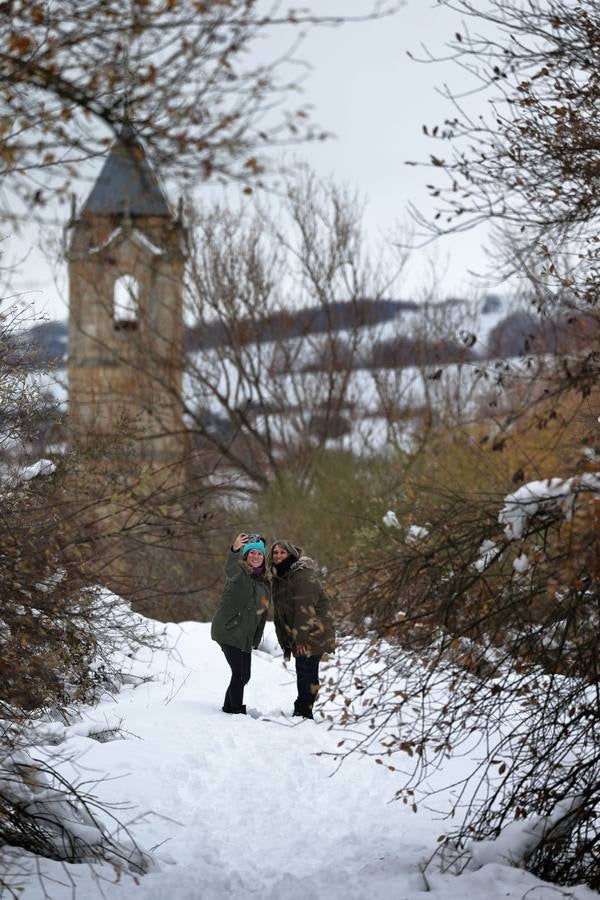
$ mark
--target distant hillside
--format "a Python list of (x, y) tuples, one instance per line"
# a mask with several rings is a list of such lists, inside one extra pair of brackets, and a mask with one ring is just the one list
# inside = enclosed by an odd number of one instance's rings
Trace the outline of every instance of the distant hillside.
[[(235, 322), (236, 339), (242, 343), (261, 343), (333, 331), (345, 331), (391, 321), (402, 312), (418, 312), (419, 305), (412, 301), (380, 299), (381, 300), (340, 301), (323, 306), (291, 311), (284, 311), (254, 322), (249, 319), (240, 319)], [(66, 322), (50, 322), (37, 325), (19, 335), (18, 342), (21, 348), (28, 347), (39, 366), (57, 363), (67, 358), (68, 326)], [(228, 329), (221, 322), (212, 320), (185, 329), (185, 346), (187, 352), (217, 347), (229, 341)]]
[(504, 358), (548, 353), (552, 354), (579, 351), (593, 344), (597, 346), (599, 335), (599, 324), (596, 318), (590, 314), (580, 313), (564, 313), (551, 318), (542, 318), (524, 310), (520, 310), (510, 314), (500, 321), (491, 331), (488, 338), (487, 356)]
[[(249, 318), (236, 321), (236, 339), (244, 343), (261, 343), (328, 332), (349, 331), (356, 328), (376, 325), (394, 319), (402, 312), (418, 312), (419, 306), (415, 302), (384, 299), (377, 300), (341, 301), (322, 306), (290, 311), (282, 311), (271, 316), (254, 322)], [(229, 339), (226, 327), (220, 322), (207, 322), (187, 329), (186, 344), (188, 350), (199, 350), (221, 345)]]
[[(257, 344), (331, 332), (340, 334), (339, 359), (344, 360), (343, 345), (345, 334), (359, 328), (386, 326), (386, 335), (374, 334), (372, 343), (355, 360), (354, 365), (363, 368), (400, 368), (413, 365), (441, 365), (478, 359), (515, 357), (528, 354), (561, 352), (578, 349), (598, 340), (598, 326), (593, 316), (570, 313), (544, 319), (533, 312), (511, 309), (508, 303), (493, 295), (481, 299), (472, 337), (459, 330), (460, 316), (467, 318), (473, 307), (459, 297), (422, 306), (413, 301), (384, 299), (343, 302), (293, 311), (282, 311), (256, 322), (248, 318), (236, 319), (232, 329), (218, 321), (210, 321), (186, 328), (185, 345), (187, 353), (219, 347), (234, 338), (237, 344)], [(37, 368), (64, 363), (67, 355), (68, 329), (66, 321), (41, 323), (18, 335), (4, 351), (16, 365)], [(304, 369), (318, 371), (331, 365), (326, 354), (304, 361)]]
[(18, 355), (21, 360), (28, 360), (32, 368), (58, 364), (66, 359), (68, 342), (68, 324), (64, 322), (42, 322), (25, 331), (21, 332), (13, 338), (13, 353)]

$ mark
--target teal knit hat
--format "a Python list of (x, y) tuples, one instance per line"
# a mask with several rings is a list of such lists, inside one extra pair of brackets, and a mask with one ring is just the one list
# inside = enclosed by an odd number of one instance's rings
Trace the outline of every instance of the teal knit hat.
[(266, 557), (266, 548), (264, 543), (261, 539), (256, 541), (250, 541), (243, 546), (242, 551), (242, 557), (244, 557), (250, 550), (254, 549), (260, 551)]

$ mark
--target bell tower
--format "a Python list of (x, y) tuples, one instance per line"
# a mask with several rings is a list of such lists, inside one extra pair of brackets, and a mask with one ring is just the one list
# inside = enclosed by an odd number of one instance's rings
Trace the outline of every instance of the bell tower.
[(88, 199), (69, 224), (68, 255), (69, 277), (69, 423), (73, 441), (88, 448), (126, 438), (138, 459), (154, 467), (168, 466), (184, 459), (188, 439), (181, 415), (181, 395), (184, 360), (182, 297), (187, 235), (180, 216), (173, 216), (158, 181), (147, 162), (143, 148), (130, 127), (125, 125), (112, 147)]

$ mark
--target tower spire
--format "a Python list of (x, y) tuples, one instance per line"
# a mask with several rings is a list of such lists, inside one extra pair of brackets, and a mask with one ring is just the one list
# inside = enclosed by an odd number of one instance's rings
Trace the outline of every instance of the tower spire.
[(96, 182), (83, 207), (82, 214), (129, 216), (150, 216), (171, 217), (169, 206), (158, 180), (147, 161), (143, 147), (130, 126), (124, 124), (110, 151)]

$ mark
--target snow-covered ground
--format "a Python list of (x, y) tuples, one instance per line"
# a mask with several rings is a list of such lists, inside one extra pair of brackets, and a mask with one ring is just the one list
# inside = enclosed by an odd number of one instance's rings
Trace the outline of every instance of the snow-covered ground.
[[(251, 900), (415, 900), (425, 894), (446, 900), (503, 900), (507, 898), (591, 900), (600, 896), (584, 887), (562, 889), (542, 882), (510, 863), (510, 844), (498, 841), (496, 851), (480, 854), (480, 859), (493, 861), (455, 876), (430, 863), (445, 823), (424, 807), (413, 813), (409, 806), (390, 801), (398, 787), (398, 774), (354, 754), (338, 769), (332, 755), (344, 735), (320, 715), (315, 722), (288, 718), (281, 711), (289, 711), (294, 697), (294, 675), (276, 649), (272, 625), (268, 623), (262, 647), (252, 655), (253, 675), (246, 692), (247, 706), (264, 717), (227, 716), (220, 708), (229, 673), (220, 648), (210, 640), (208, 624), (192, 622), (164, 627), (167, 641), (175, 650), (145, 650), (130, 662), (133, 683), (83, 714), (82, 722), (64, 732), (60, 770), (68, 777), (85, 783), (100, 800), (116, 805), (115, 814), (128, 826), (136, 842), (156, 860), (151, 872), (140, 878), (117, 874), (110, 866), (64, 865), (14, 852), (13, 864), (30, 867), (21, 900), (107, 897), (122, 900)], [(101, 743), (88, 734), (120, 723), (121, 739)], [(30, 752), (42, 758), (58, 748), (41, 744)]]

